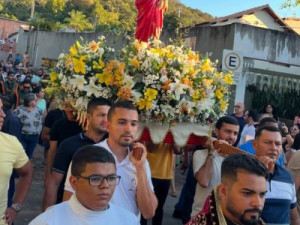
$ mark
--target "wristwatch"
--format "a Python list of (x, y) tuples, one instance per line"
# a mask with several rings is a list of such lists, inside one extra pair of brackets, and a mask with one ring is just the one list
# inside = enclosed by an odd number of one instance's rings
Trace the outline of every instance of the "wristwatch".
[(11, 207), (12, 208), (17, 212), (20, 212), (22, 208), (22, 205), (20, 204), (12, 204)]

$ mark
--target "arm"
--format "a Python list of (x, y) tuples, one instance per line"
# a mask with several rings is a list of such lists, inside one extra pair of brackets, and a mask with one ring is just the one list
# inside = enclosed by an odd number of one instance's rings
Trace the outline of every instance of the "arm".
[(142, 148), (143, 152), (142, 156), (140, 160), (135, 159), (133, 156), (133, 151), (130, 152), (130, 159), (133, 164), (136, 168), (137, 176), (137, 203), (138, 207), (142, 214), (145, 219), (149, 219), (153, 217), (158, 203), (155, 195), (150, 186), (147, 173), (146, 160), (147, 152), (145, 146), (140, 143), (134, 143), (134, 144), (133, 148), (138, 147)]
[(42, 133), (41, 132), (41, 137), (44, 142), (49, 142), (50, 140), (50, 133), (51, 129), (49, 127), (43, 126)]
[(300, 225), (300, 221), (297, 210), (297, 207), (293, 207), (295, 208), (291, 209), (290, 214), (291, 225)]
[[(17, 186), (14, 198), (13, 203), (22, 205), (29, 191), (31, 185), (33, 173), (32, 165), (30, 161), (28, 161), (23, 167), (16, 169), (15, 169), (19, 176), (19, 180)], [(7, 208), (5, 212), (5, 218), (6, 220), (9, 225), (14, 221), (17, 215), (17, 212), (12, 208)]]
[(45, 183), (45, 191), (43, 199), (42, 207), (42, 211), (44, 211), (50, 206), (54, 205), (56, 201), (57, 197), (57, 192), (60, 184), (63, 179), (63, 177), (64, 175), (55, 171), (53, 171), (52, 174), (50, 174), (46, 182)]
[(45, 180), (46, 181), (48, 176), (51, 174), (52, 167), (54, 159), (56, 154), (57, 146), (57, 141), (50, 141), (50, 146), (48, 152), (46, 163)]
[[(194, 153), (193, 159), (193, 163), (194, 173), (195, 178), (200, 186), (204, 188), (207, 188), (211, 180), (212, 175), (213, 171), (213, 154), (215, 150), (214, 151), (213, 142), (216, 139), (212, 138), (209, 138), (211, 139), (208, 139), (205, 145), (206, 147), (207, 145), (207, 154), (203, 157), (206, 157), (204, 163), (201, 161), (204, 159), (198, 159), (199, 155), (198, 153)], [(200, 163), (200, 167), (198, 170), (198, 168), (194, 166), (199, 166)], [(202, 150), (200, 151), (204, 151), (206, 150)]]

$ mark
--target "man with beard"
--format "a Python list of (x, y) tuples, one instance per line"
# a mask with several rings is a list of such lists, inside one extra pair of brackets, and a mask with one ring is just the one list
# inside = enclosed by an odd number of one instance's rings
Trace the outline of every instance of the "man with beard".
[[(206, 199), (216, 184), (217, 185), (220, 181), (220, 172), (222, 161), (225, 159), (214, 148), (212, 144), (216, 139), (211, 137), (206, 144), (207, 148), (203, 150), (198, 150), (194, 153), (193, 158), (193, 167), (195, 179), (197, 180), (196, 193), (195, 193), (191, 216), (196, 215), (202, 208), (204, 204)], [(215, 129), (215, 133), (220, 142), (224, 142), (232, 146), (236, 141), (239, 130), (239, 123), (234, 117), (230, 116), (223, 116), (217, 121)]]
[(289, 171), (279, 165), (275, 163), (278, 159), (282, 152), (282, 139), (281, 134), (279, 129), (275, 127), (268, 126), (259, 128), (256, 132), (255, 139), (253, 142), (253, 146), (256, 152), (256, 155), (261, 162), (266, 166), (270, 174), (268, 179), (267, 186), (267, 191), (265, 205), (262, 214), (262, 219), (268, 224), (276, 225), (277, 224), (284, 225), (288, 224), (295, 225), (299, 225), (300, 221), (298, 215), (296, 205), (296, 194), (294, 182), (293, 178)]
[[(151, 174), (149, 164), (146, 158), (147, 154), (145, 146), (140, 143), (134, 141), (139, 128), (138, 121), (138, 112), (136, 107), (132, 103), (124, 101), (119, 101), (111, 107), (108, 113), (108, 120), (106, 128), (109, 134), (109, 138), (97, 144), (97, 146), (103, 147), (112, 153), (116, 161), (117, 172), (122, 178), (119, 185), (117, 186), (111, 202), (132, 212), (139, 218), (141, 213), (145, 219), (149, 219), (154, 216), (157, 205), (157, 200), (153, 191), (153, 185), (151, 179)], [(69, 183), (70, 167), (69, 169), (65, 187), (65, 194), (69, 194), (74, 192)], [(141, 150), (141, 156), (138, 160), (133, 154), (137, 149)]]
[(260, 225), (264, 224), (260, 217), (261, 212), (263, 208), (265, 200), (265, 195), (267, 191), (266, 184), (266, 180), (268, 176), (268, 172), (265, 166), (258, 160), (250, 156), (242, 154), (232, 154), (223, 161), (221, 169), (221, 183), (213, 189), (209, 197), (207, 207), (204, 207), (202, 211), (193, 218), (187, 225), (212, 225), (216, 224), (223, 225)]
[[(43, 210), (55, 203), (57, 196), (58, 189), (61, 182), (64, 184), (68, 169), (70, 163), (75, 152), (80, 148), (84, 146), (89, 145), (95, 144), (107, 138), (107, 133), (105, 128), (107, 120), (107, 114), (111, 104), (107, 99), (101, 98), (96, 98), (89, 101), (87, 108), (87, 118), (88, 126), (87, 131), (77, 134), (63, 141), (59, 147), (55, 156), (52, 168), (52, 172), (47, 182), (46, 187), (44, 198), (43, 206)], [(63, 188), (61, 194), (63, 196)]]

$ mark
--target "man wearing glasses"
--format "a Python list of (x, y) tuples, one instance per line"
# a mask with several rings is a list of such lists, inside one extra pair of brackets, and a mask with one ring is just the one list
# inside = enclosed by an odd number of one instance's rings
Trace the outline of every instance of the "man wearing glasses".
[(91, 225), (102, 224), (118, 225), (122, 224), (131, 225), (138, 225), (139, 222), (134, 214), (124, 209), (109, 202), (121, 177), (116, 174), (116, 167), (115, 160), (112, 154), (103, 148), (98, 146), (93, 146), (89, 145), (82, 148), (74, 155), (71, 170), (70, 183), (75, 192), (71, 199), (67, 201), (49, 208), (47, 211), (40, 215), (31, 222), (30, 225), (37, 225), (46, 224), (50, 225), (73, 224), (83, 225), (87, 224)]
[(23, 105), (24, 101), (24, 99), (25, 95), (31, 92), (31, 85), (30, 81), (26, 80), (24, 81), (23, 82), (21, 88), (21, 89), (18, 93), (18, 105)]

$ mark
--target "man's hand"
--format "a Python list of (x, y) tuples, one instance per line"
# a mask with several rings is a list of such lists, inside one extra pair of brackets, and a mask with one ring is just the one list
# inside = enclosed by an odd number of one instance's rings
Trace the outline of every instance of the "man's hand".
[(274, 168), (276, 161), (275, 159), (271, 159), (270, 157), (266, 156), (258, 156), (259, 161), (261, 161), (266, 167), (270, 173), (273, 173)]
[(138, 148), (142, 151), (141, 154), (141, 158), (139, 160), (134, 157), (134, 154), (132, 150), (130, 153), (130, 159), (131, 161), (135, 166), (137, 168), (145, 165), (145, 163), (147, 155), (147, 151), (144, 145), (138, 142), (134, 143), (133, 144), (132, 149)]
[(18, 213), (12, 208), (7, 208), (5, 211), (3, 219), (5, 220), (8, 225), (11, 225), (17, 216)]

